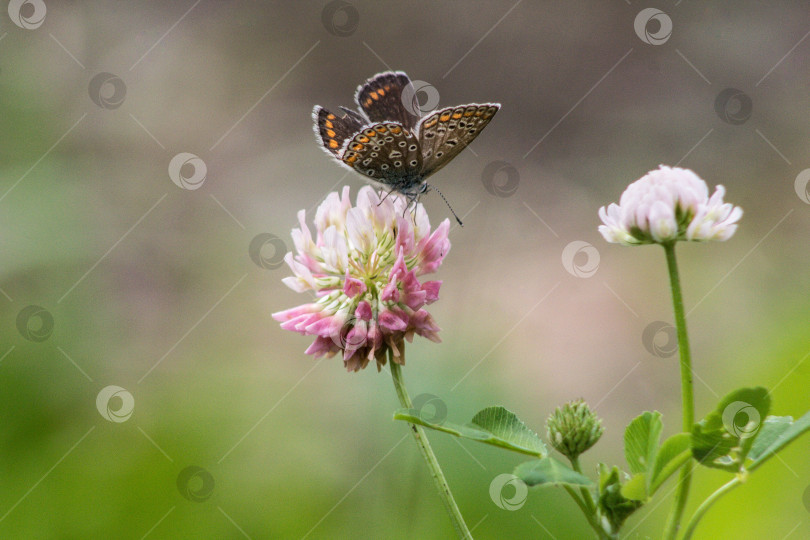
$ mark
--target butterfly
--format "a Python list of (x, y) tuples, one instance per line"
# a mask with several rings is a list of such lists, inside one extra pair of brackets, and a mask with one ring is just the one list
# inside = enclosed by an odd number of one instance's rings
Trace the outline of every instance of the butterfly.
[[(418, 202), (419, 196), (434, 187), (427, 184), (426, 179), (446, 165), (477, 137), (488, 124), (501, 106), (497, 103), (476, 103), (442, 108), (422, 117), (419, 105), (416, 101), (414, 86), (407, 75), (400, 71), (388, 71), (377, 74), (358, 87), (355, 95), (358, 111), (341, 106), (342, 115), (335, 114), (320, 106), (315, 106), (312, 113), (316, 136), (321, 147), (341, 164), (361, 174), (377, 187), (401, 194), (407, 198), (410, 206)], [(461, 220), (453, 213), (460, 225)]]

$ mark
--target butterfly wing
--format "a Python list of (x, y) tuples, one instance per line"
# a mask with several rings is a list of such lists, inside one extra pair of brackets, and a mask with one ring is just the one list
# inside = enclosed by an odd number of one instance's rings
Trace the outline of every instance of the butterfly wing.
[(408, 110), (402, 100), (402, 91), (412, 83), (406, 74), (400, 71), (394, 72), (390, 71), (378, 74), (359, 86), (355, 95), (356, 102), (371, 122), (381, 122), (390, 121), (399, 123), (408, 131), (413, 132), (419, 120), (419, 116)]
[(418, 138), (423, 157), (422, 174), (424, 179), (442, 168), (472, 142), (491, 120), (500, 107), (496, 102), (485, 104), (471, 104), (445, 108), (434, 112), (420, 121), (418, 127)]
[(314, 129), (318, 140), (321, 146), (335, 158), (340, 160), (340, 153), (346, 140), (361, 130), (365, 123), (360, 115), (355, 112), (351, 114), (347, 113), (342, 116), (338, 116), (319, 106), (316, 106), (313, 111)]
[(419, 172), (422, 167), (422, 157), (416, 136), (397, 122), (381, 122), (365, 127), (346, 142), (340, 156), (343, 163), (380, 185), (406, 192), (422, 182)]

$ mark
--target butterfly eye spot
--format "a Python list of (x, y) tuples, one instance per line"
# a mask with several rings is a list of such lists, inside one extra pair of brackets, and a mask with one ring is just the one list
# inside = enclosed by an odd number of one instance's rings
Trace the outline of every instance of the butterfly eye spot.
[(445, 144), (452, 146), (454, 146), (458, 144), (458, 141), (455, 139), (449, 139), (451, 140), (447, 140)]
[(379, 154), (377, 152), (373, 152), (369, 155), (373, 158), (379, 157), (378, 156)]
[(380, 150), (380, 147), (376, 145), (371, 148), (375, 151), (375, 152)]
[(362, 164), (365, 166), (367, 166), (371, 163), (372, 159), (370, 158), (366, 158), (368, 159), (363, 160)]
[(381, 167), (382, 170), (387, 170), (389, 169), (389, 165), (387, 164), (382, 164)]
[(437, 151), (439, 152), (436, 152), (436, 157), (439, 158), (443, 155), (445, 154), (441, 151)]
[(425, 138), (432, 138), (436, 135), (435, 134), (434, 132), (428, 132), (426, 133), (425, 134)]
[(414, 167), (418, 165), (418, 161), (417, 160), (413, 160), (410, 162), (410, 166)]
[(398, 146), (403, 147), (403, 148), (408, 145), (406, 141), (399, 141)]
[(375, 175), (375, 171), (372, 169), (367, 169), (366, 171), (366, 175), (370, 177), (372, 177)]
[(388, 136), (384, 138), (385, 142), (386, 142), (390, 143), (394, 141), (394, 137), (390, 136)]
[(396, 168), (400, 168), (402, 166), (402, 162), (400, 161), (396, 161), (395, 160), (394, 165)]
[(417, 145), (415, 144), (411, 144), (408, 149), (410, 150), (408, 151), (416, 151), (417, 149)]
[(468, 131), (469, 134), (474, 134), (476, 132), (476, 128), (470, 128)]

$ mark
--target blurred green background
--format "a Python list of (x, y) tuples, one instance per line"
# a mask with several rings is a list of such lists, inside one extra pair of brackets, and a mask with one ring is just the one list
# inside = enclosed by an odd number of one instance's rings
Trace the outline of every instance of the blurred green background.
[[(623, 465), (622, 427), (643, 410), (660, 409), (669, 435), (680, 425), (677, 360), (653, 355), (641, 334), (652, 321), (673, 321), (662, 249), (609, 246), (597, 232), (597, 209), (619, 198), (623, 187), (660, 163), (690, 167), (746, 211), (737, 233), (729, 242), (679, 247), (696, 373), (697, 415), (702, 416), (733, 387), (761, 384), (773, 389), (774, 414), (799, 416), (809, 409), (810, 207), (795, 191), (795, 178), (809, 166), (810, 15), (804, 2), (670, 2), (657, 5), (673, 23), (672, 35), (659, 45), (644, 42), (633, 27), (642, 2), (265, 2), (189, 0), (178, 2), (27, 2), (13, 19), (0, 11), (0, 246), (0, 332), (0, 538), (451, 538), (453, 531), (404, 424), (390, 420), (397, 401), (387, 372), (346, 373), (338, 358), (316, 361), (302, 353), (311, 340), (280, 329), (269, 314), (307, 301), (281, 284), (287, 267), (261, 268), (248, 255), (252, 238), (274, 234), (289, 246), (297, 210), (313, 211), (328, 192), (348, 183), (354, 195), (364, 181), (336, 166), (314, 143), (310, 115), (313, 105), (349, 106), (356, 86), (379, 71), (398, 68), (436, 88), (442, 106), (479, 101), (499, 101), (503, 108), (471, 148), (433, 178), (466, 223), (451, 232), (452, 250), (435, 277), (444, 281), (441, 300), (430, 309), (443, 330), (441, 346), (417, 339), (409, 348), (405, 375), (411, 394), (433, 393), (446, 403), (450, 421), (464, 422), (483, 406), (502, 403), (543, 434), (547, 413), (566, 400), (582, 397), (595, 406), (608, 432), (583, 459), (587, 472), (600, 460)], [(475, 538), (588, 538), (590, 533), (575, 504), (558, 488), (533, 491), (520, 511), (501, 510), (489, 497), (490, 481), (523, 461), (516, 455), (435, 433), (430, 437)], [(800, 439), (707, 514), (696, 538), (810, 538), (810, 511), (802, 501), (810, 483), (809, 438)], [(672, 484), (626, 523), (625, 538), (657, 538), (669, 509)], [(587, 241), (599, 251), (598, 270), (589, 278), (574, 277), (563, 265), (562, 250), (572, 241)], [(170, 179), (169, 164), (182, 151), (199, 156), (206, 168), (204, 183), (183, 190)], [(687, 514), (727, 476), (721, 472), (699, 470)], [(423, 198), (434, 225), (450, 215), (439, 196)], [(488, 184), (482, 175), (488, 163), (508, 162)], [(269, 244), (261, 254), (274, 264), (284, 252)], [(718, 108), (717, 98), (726, 87), (740, 90)], [(28, 318), (19, 315), (31, 304), (46, 310)], [(97, 407), (97, 395), (111, 385), (110, 400)], [(518, 182), (507, 194), (509, 171)]]

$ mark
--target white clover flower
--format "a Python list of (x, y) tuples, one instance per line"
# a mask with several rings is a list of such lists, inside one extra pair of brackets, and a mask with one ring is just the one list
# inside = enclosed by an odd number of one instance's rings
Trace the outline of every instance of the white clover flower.
[(607, 208), (601, 207), (598, 212), (603, 224), (599, 226), (599, 231), (608, 242), (626, 245), (635, 245), (653, 243), (665, 244), (681, 240), (693, 241), (728, 240), (734, 233), (743, 212), (741, 208), (722, 201), (726, 189), (720, 184), (710, 198), (707, 184), (691, 170), (660, 165), (659, 169), (651, 171), (627, 187), (621, 196), (619, 204), (611, 203)]

